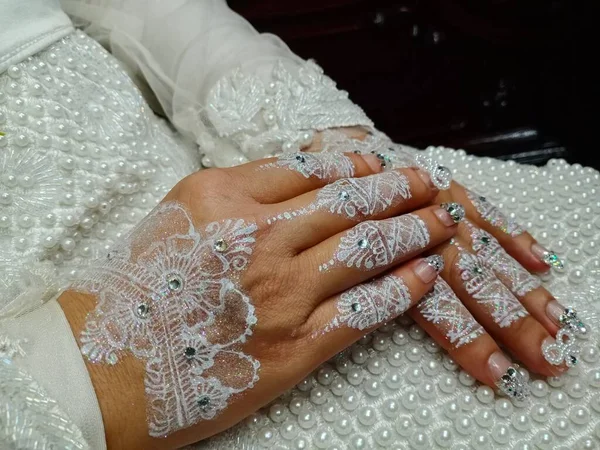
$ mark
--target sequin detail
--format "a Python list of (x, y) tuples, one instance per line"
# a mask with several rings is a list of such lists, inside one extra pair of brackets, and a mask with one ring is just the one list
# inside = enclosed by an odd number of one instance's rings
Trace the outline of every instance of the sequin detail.
[(467, 196), (482, 218), (505, 233), (515, 237), (523, 233), (525, 231), (512, 219), (507, 217), (495, 206), (489, 202), (488, 202), (486, 198), (466, 189)]
[(422, 300), (418, 303), (418, 310), (425, 319), (434, 324), (438, 330), (445, 335), (451, 344), (456, 348), (460, 347), (471, 342), (485, 333), (485, 331), (482, 327), (473, 317), (458, 298), (447, 283), (439, 277), (435, 282), (433, 290), (424, 296)]
[[(161, 204), (122, 242), (103, 259), (91, 265), (79, 282), (73, 284), (72, 289), (95, 294), (98, 300), (97, 308), (88, 315), (85, 328), (80, 337), (82, 352), (91, 362), (117, 364), (123, 353), (129, 353), (145, 362), (145, 385), (150, 436), (164, 436), (203, 420), (212, 419), (226, 407), (231, 396), (253, 387), (258, 379), (259, 362), (243, 352), (243, 345), (251, 334), (256, 318), (251, 300), (241, 289), (237, 281), (241, 272), (245, 269), (254, 248), (256, 225), (237, 219), (210, 223), (202, 230), (196, 229), (186, 209), (176, 202)], [(226, 241), (228, 246), (220, 251), (214, 249), (215, 242)]]
[(401, 216), (379, 221), (368, 221), (358, 224), (342, 237), (333, 258), (319, 267), (320, 272), (335, 266), (341, 266), (365, 271), (387, 266), (403, 257), (426, 247), (430, 239), (430, 234), (426, 224), (420, 217), (411, 214)]
[(485, 231), (476, 227), (471, 223), (467, 221), (472, 241), (472, 248), (486, 267), (492, 270), (497, 277), (515, 294), (521, 297), (525, 295), (529, 292), (541, 286), (541, 280), (531, 274), (512, 257), (510, 256), (492, 235)]
[(528, 313), (519, 301), (503, 283), (495, 276), (491, 270), (487, 268), (481, 259), (471, 253), (461, 250), (457, 266), (460, 271), (462, 279), (464, 283), (465, 290), (476, 300), (479, 305), (489, 311), (494, 321), (502, 328), (510, 326), (514, 322), (528, 315)]

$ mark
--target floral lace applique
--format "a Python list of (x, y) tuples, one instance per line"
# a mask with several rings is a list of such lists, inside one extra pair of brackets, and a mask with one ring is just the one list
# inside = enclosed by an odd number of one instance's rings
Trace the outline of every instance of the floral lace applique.
[(129, 352), (146, 363), (145, 389), (148, 405), (147, 411), (150, 435), (163, 436), (202, 420), (213, 418), (226, 407), (231, 396), (251, 388), (258, 379), (259, 362), (243, 352), (243, 345), (251, 334), (256, 318), (251, 300), (238, 286), (238, 276), (246, 267), (253, 250), (256, 225), (236, 219), (210, 223), (202, 230), (196, 229), (184, 207), (176, 202), (162, 204), (103, 259), (92, 265), (72, 289), (95, 294), (99, 300), (95, 310), (89, 314), (85, 328), (80, 337), (82, 353), (93, 362), (116, 364), (123, 353)]

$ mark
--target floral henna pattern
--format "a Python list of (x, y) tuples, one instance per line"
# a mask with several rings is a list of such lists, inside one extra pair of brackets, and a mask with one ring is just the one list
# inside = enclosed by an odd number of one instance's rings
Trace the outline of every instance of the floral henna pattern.
[(487, 309), (491, 314), (494, 321), (502, 328), (507, 327), (519, 319), (528, 315), (528, 313), (519, 301), (512, 293), (494, 274), (490, 269), (488, 269), (480, 258), (468, 252), (461, 250), (457, 265), (460, 271), (463, 282), (466, 290), (471, 296), (477, 300), (478, 304)]
[(504, 249), (492, 235), (485, 231), (476, 227), (472, 223), (467, 222), (472, 241), (472, 247), (486, 267), (492, 270), (495, 274), (503, 283), (509, 287), (512, 292), (521, 297), (525, 295), (529, 292), (541, 286), (541, 281), (536, 277), (531, 274), (504, 250)]
[(417, 307), (424, 318), (435, 325), (438, 330), (445, 335), (451, 344), (456, 348), (460, 347), (471, 342), (485, 333), (483, 327), (477, 322), (455, 294), (447, 283), (443, 279), (438, 278), (435, 283), (432, 291), (423, 297)]
[(495, 206), (489, 202), (488, 202), (486, 198), (466, 189), (467, 194), (469, 199), (476, 209), (482, 218), (495, 227), (512, 236), (515, 237), (523, 233), (525, 231), (512, 219), (507, 217)]
[(379, 221), (368, 221), (358, 224), (342, 237), (337, 250), (330, 260), (319, 267), (319, 271), (325, 271), (335, 266), (343, 266), (365, 271), (387, 266), (404, 256), (422, 249), (428, 245), (430, 240), (430, 234), (426, 224), (420, 217), (411, 214), (401, 216)]
[(117, 364), (123, 354), (129, 353), (145, 362), (145, 388), (150, 436), (160, 437), (216, 416), (227, 406), (232, 396), (253, 387), (258, 379), (259, 362), (243, 352), (243, 346), (257, 321), (251, 300), (241, 289), (238, 283), (239, 275), (246, 267), (254, 248), (256, 225), (240, 220), (229, 220), (211, 223), (201, 230), (195, 228), (185, 208), (174, 201), (160, 205), (128, 236), (103, 259), (92, 265), (72, 289), (95, 294), (98, 300), (96, 308), (87, 316), (86, 327), (80, 337), (82, 352), (91, 362)]
[(324, 331), (327, 332), (345, 325), (354, 329), (364, 330), (385, 322), (401, 314), (408, 309), (411, 303), (411, 294), (403, 279), (393, 275), (387, 275), (372, 281), (355, 286), (342, 294), (337, 303), (338, 314), (326, 327)]
[(322, 152), (316, 153), (297, 152), (293, 153), (286, 153), (278, 157), (277, 161), (259, 166), (260, 169), (279, 167), (277, 168), (286, 168), (300, 173), (307, 178), (314, 177), (325, 180), (332, 180), (351, 177), (354, 175), (354, 166), (352, 160), (341, 152)]

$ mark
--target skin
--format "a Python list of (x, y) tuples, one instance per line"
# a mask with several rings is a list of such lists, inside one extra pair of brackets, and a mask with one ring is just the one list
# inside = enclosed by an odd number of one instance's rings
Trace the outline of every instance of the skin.
[[(370, 331), (341, 327), (325, 334), (321, 332), (337, 313), (336, 303), (341, 293), (376, 276), (390, 274), (403, 278), (410, 291), (413, 305), (433, 287), (433, 280), (426, 283), (417, 277), (414, 270), (426, 254), (441, 253), (447, 260), (443, 275), (470, 311), (489, 333), (458, 349), (453, 349), (444, 337), (413, 308), (410, 313), (440, 345), (468, 372), (482, 382), (493, 386), (494, 382), (487, 368), (487, 358), (502, 345), (507, 346), (530, 370), (547, 375), (555, 374), (561, 369), (549, 365), (541, 357), (538, 343), (558, 329), (545, 315), (544, 307), (553, 297), (540, 287), (522, 299), (531, 316), (506, 329), (499, 329), (482, 314), (458, 281), (453, 264), (456, 248), (446, 242), (456, 234), (468, 246), (464, 231), (457, 225), (446, 226), (434, 213), (440, 202), (457, 201), (465, 205), (470, 220), (494, 235), (511, 255), (531, 271), (543, 271), (548, 268), (529, 251), (534, 239), (526, 233), (514, 238), (500, 232), (481, 219), (469, 202), (462, 186), (454, 183), (449, 191), (439, 193), (413, 169), (401, 169), (410, 182), (413, 197), (377, 215), (358, 219), (379, 221), (407, 213), (417, 214), (426, 222), (431, 234), (431, 242), (422, 254), (414, 253), (398, 258), (388, 266), (366, 271), (342, 267), (321, 274), (317, 269), (320, 264), (330, 259), (342, 237), (358, 221), (321, 212), (271, 224), (266, 223), (269, 217), (310, 204), (318, 190), (333, 180), (307, 179), (300, 174), (283, 168), (258, 170), (265, 160), (227, 169), (210, 169), (193, 174), (180, 182), (166, 197), (164, 201), (175, 200), (187, 206), (197, 226), (229, 218), (241, 218), (258, 225), (256, 248), (250, 265), (241, 278), (241, 284), (254, 303), (258, 322), (243, 350), (261, 362), (260, 379), (254, 388), (234, 397), (226, 410), (212, 420), (202, 422), (161, 439), (148, 437), (145, 404), (143, 363), (128, 354), (114, 367), (86, 362), (102, 412), (108, 449), (173, 449), (201, 440), (232, 426), (301, 381), (311, 371)], [(97, 305), (93, 296), (67, 290), (58, 300), (77, 339), (85, 326), (86, 316)], [(350, 154), (357, 177), (373, 175), (382, 170), (374, 157)], [(364, 135), (360, 129), (348, 129), (348, 133), (357, 139)], [(318, 150), (318, 137), (310, 150)]]

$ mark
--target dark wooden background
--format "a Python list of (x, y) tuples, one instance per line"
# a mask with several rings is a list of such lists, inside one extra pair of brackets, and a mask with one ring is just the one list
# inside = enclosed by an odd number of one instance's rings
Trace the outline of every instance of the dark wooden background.
[(584, 49), (593, 38), (590, 24), (592, 15), (577, 2), (553, 0), (407, 0), (229, 0), (230, 6), (244, 16), (259, 30), (278, 34), (299, 56), (315, 59), (339, 85), (350, 93), (352, 99), (363, 107), (379, 128), (397, 141), (417, 146), (444, 145), (464, 149), (473, 153), (537, 164), (557, 157), (600, 168), (600, 158), (593, 142), (596, 112), (595, 93), (597, 83), (585, 66), (588, 60), (597, 56), (597, 46), (590, 55)]

